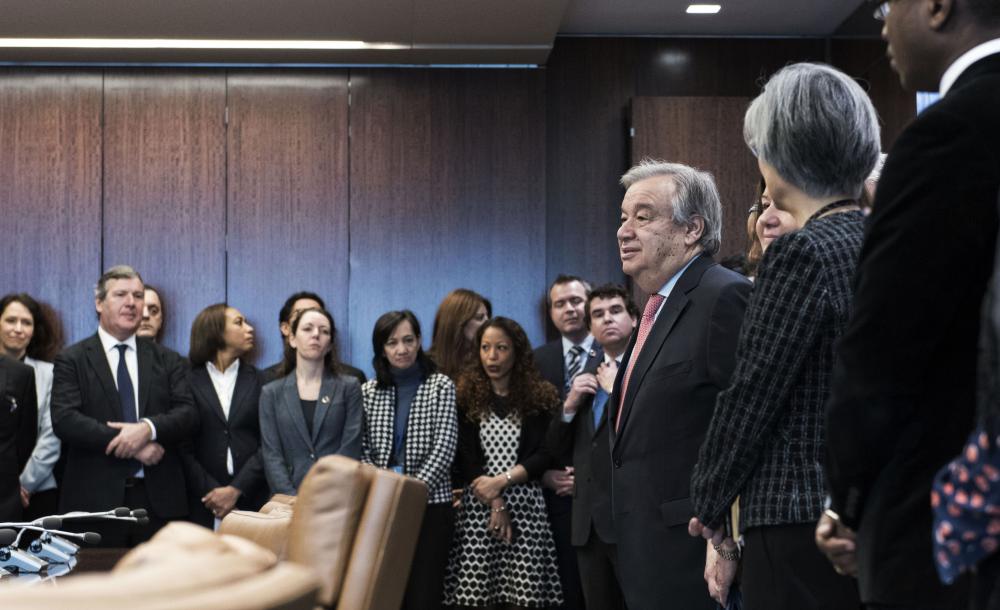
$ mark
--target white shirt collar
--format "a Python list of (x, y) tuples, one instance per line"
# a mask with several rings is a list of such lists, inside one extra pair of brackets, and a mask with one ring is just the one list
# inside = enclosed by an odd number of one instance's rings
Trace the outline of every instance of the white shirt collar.
[(125, 340), (124, 341), (120, 341), (111, 335), (106, 330), (99, 326), (98, 329), (98, 335), (105, 353), (112, 351), (118, 345), (123, 343), (127, 345), (132, 351), (136, 351), (136, 336), (134, 333)]
[(230, 377), (235, 377), (239, 371), (240, 360), (236, 359), (225, 371), (221, 371), (210, 361), (206, 362), (206, 368), (210, 375), (211, 376), (216, 377), (216, 376), (225, 378)]
[(965, 70), (975, 63), (982, 59), (995, 54), (1000, 53), (1000, 37), (978, 45), (974, 47), (959, 57), (944, 73), (942, 77), (939, 90), (942, 97), (946, 95), (951, 88)]
[[(584, 349), (584, 355), (589, 355), (594, 339), (592, 335), (588, 334), (584, 340), (579, 345)], [(564, 336), (561, 338), (562, 344), (562, 351), (564, 359), (568, 352), (576, 345)]]
[(606, 363), (610, 363), (613, 359), (616, 363), (620, 364), (623, 354), (621, 354), (617, 357), (616, 358), (612, 358), (608, 353), (604, 352), (603, 356), (605, 364)]

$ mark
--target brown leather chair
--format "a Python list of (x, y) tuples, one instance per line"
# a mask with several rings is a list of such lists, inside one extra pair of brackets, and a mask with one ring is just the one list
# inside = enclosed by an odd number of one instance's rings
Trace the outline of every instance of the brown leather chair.
[(57, 586), (11, 587), (0, 583), (0, 596), (4, 610), (21, 610), (44, 608), (72, 608), (76, 610), (115, 610), (140, 607), (144, 610), (307, 610), (315, 606), (318, 582), (312, 571), (291, 563), (279, 563), (274, 554), (248, 541), (236, 537), (219, 535), (193, 524), (176, 522), (165, 527), (149, 542), (136, 548), (120, 560), (111, 573), (61, 577)]
[[(274, 553), (279, 560), (287, 559), (287, 545), (292, 517), (291, 508), (283, 504), (279, 504), (275, 507), (269, 507), (271, 503), (267, 503), (261, 512), (243, 511), (232, 511), (223, 520), (219, 528), (219, 534), (233, 535), (252, 541)], [(268, 509), (265, 513), (264, 508)]]
[[(263, 509), (270, 515), (283, 510), (278, 504), (292, 505), (292, 513), (286, 550), (288, 560), (312, 568), (321, 582), (319, 604), (349, 610), (397, 610), (401, 603), (427, 500), (427, 486), (415, 479), (372, 467), (342, 456), (329, 456), (318, 460), (304, 479), (292, 503), (288, 498), (273, 498)], [(223, 519), (222, 531), (244, 536), (242, 526), (248, 523), (244, 515), (236, 514), (231, 528), (228, 522), (234, 513)], [(246, 535), (252, 540), (260, 540), (261, 533)]]

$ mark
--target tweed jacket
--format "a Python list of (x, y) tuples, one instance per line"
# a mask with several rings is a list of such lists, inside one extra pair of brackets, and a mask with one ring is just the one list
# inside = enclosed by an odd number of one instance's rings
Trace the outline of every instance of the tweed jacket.
[[(452, 502), (450, 473), (458, 441), (458, 429), (455, 387), (449, 377), (439, 373), (433, 373), (422, 382), (413, 399), (408, 419), (403, 463), (404, 473), (424, 482), (429, 487), (428, 504)], [(396, 406), (396, 387), (379, 387), (377, 379), (371, 379), (362, 386), (364, 421), (362, 440), (362, 461), (381, 468), (387, 467), (393, 447), (394, 425)]]
[(705, 524), (716, 528), (728, 513), (728, 507), (739, 494), (742, 528), (814, 522), (820, 517), (825, 495), (825, 440), (824, 407), (830, 391), (835, 342), (846, 328), (851, 309), (853, 276), (862, 242), (863, 218), (859, 211), (832, 214), (807, 223), (803, 229), (777, 239), (766, 251), (747, 310), (737, 350), (737, 363), (730, 387), (719, 394), (713, 416), (692, 476), (692, 498), (696, 514)]

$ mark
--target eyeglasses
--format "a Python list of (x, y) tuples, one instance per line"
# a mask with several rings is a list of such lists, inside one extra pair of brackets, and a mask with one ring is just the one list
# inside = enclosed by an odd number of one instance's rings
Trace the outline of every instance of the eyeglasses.
[(890, 12), (890, 2), (886, 1), (878, 4), (873, 14), (874, 18), (879, 21), (885, 21)]

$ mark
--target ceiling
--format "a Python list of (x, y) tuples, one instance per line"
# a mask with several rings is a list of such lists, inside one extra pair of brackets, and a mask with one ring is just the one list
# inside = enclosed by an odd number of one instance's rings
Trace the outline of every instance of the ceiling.
[(757, 36), (829, 36), (849, 17), (859, 11), (860, 0), (711, 0), (723, 4), (718, 15), (685, 15), (688, 0), (282, 0), (93, 0), (36, 0), (5, 3), (0, 38), (224, 39), (228, 40), (365, 41), (370, 48), (346, 49), (240, 49), (0, 48), (0, 62), (88, 62), (288, 64), (498, 64), (502, 65), (545, 64), (556, 35)]

